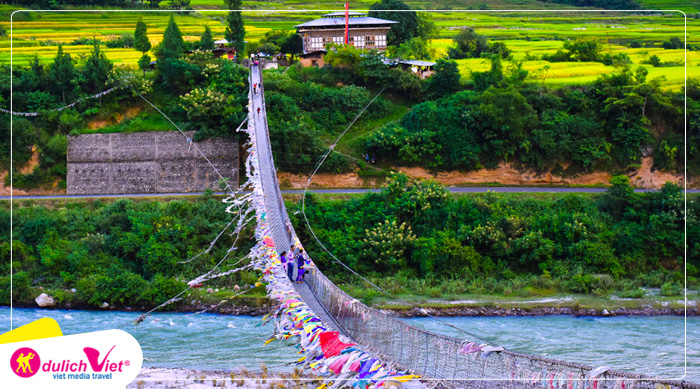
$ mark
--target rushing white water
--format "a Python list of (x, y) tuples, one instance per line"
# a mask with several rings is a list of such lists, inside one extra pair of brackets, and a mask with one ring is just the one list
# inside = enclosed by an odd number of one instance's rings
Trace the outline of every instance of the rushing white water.
[[(597, 366), (603, 366), (676, 379), (683, 375), (685, 362), (683, 317), (660, 316), (654, 317), (604, 317), (541, 316), (537, 317), (467, 317), (443, 318), (452, 324), (511, 350)], [(247, 369), (256, 371), (264, 364), (274, 371), (289, 371), (298, 357), (297, 350), (290, 342), (273, 342), (267, 345), (262, 344), (272, 333), (272, 326), (261, 326), (261, 317), (228, 316), (209, 314), (155, 313), (138, 326), (129, 325), (122, 328), (139, 340), (145, 356), (144, 367), (176, 367), (209, 370)], [(14, 309), (14, 328), (42, 317), (51, 317), (57, 320), (65, 335), (116, 328), (138, 317), (141, 313), (123, 312)], [(688, 317), (687, 348), (688, 374), (685, 379), (700, 382), (700, 317)], [(429, 318), (408, 319), (412, 325), (453, 336), (463, 338), (468, 336)], [(0, 308), (0, 329), (10, 330), (10, 313), (8, 308)]]

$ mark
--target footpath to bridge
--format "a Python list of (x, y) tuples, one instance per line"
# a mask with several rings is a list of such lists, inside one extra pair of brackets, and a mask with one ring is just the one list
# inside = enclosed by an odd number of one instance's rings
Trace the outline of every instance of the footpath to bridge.
[[(401, 370), (438, 380), (435, 384), (444, 387), (583, 389), (700, 389), (699, 384), (669, 379), (661, 379), (639, 374), (616, 370), (603, 366), (589, 366), (514, 352), (492, 345), (478, 344), (477, 339), (458, 339), (418, 329), (391, 315), (365, 305), (345, 293), (329, 280), (311, 263), (312, 270), (302, 284), (292, 284), (301, 299), (322, 323), (324, 327), (342, 333), (364, 350), (385, 363), (389, 368)], [(299, 244), (282, 199), (271, 150), (267, 124), (262, 72), (254, 65), (250, 72), (250, 91), (248, 132), (254, 139), (259, 179), (264, 199), (264, 218), (269, 228), (268, 233), (277, 252), (289, 251), (292, 243)], [(372, 382), (363, 381), (363, 372), (354, 373), (348, 363), (337, 368), (341, 381), (330, 380), (327, 385), (337, 387), (354, 385), (359, 388), (373, 387)], [(332, 356), (334, 362), (342, 361), (342, 355)], [(314, 356), (316, 361), (325, 357), (317, 352)], [(253, 84), (259, 85), (257, 93), (253, 93)], [(283, 273), (277, 270), (277, 278)]]

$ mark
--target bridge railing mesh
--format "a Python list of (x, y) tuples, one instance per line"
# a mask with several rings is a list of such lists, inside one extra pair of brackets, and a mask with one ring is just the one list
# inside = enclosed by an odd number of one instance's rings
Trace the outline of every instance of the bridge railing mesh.
[(463, 353), (463, 348), (469, 341), (434, 333), (417, 328), (388, 313), (369, 307), (348, 295), (327, 278), (318, 268), (306, 275), (306, 281), (320, 301), (355, 341), (381, 358), (395, 363), (398, 367), (426, 377), (443, 380), (443, 385), (451, 387), (480, 387), (489, 388), (544, 387), (554, 389), (578, 389), (687, 388), (700, 389), (700, 385), (686, 381), (657, 379), (649, 376), (628, 372), (601, 368), (585, 365), (519, 353), (506, 350), (492, 353), (487, 356), (482, 352)]

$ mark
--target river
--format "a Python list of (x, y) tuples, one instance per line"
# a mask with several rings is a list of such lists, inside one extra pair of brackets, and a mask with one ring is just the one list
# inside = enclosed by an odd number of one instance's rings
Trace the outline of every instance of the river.
[[(684, 372), (684, 317), (659, 316), (653, 317), (597, 317), (541, 316), (537, 317), (461, 317), (441, 319), (471, 334), (465, 333), (429, 318), (405, 319), (415, 326), (461, 338), (472, 339), (476, 336), (512, 350), (575, 362), (643, 373), (666, 378), (680, 378)], [(293, 367), (292, 362), (299, 357), (292, 342), (274, 342), (262, 345), (272, 332), (272, 326), (261, 326), (261, 317), (171, 313), (155, 313), (137, 327), (130, 324), (120, 328), (131, 333), (140, 343), (144, 353), (144, 367), (174, 367), (211, 370), (239, 369), (258, 370), (264, 364), (274, 371), (290, 371)], [(42, 317), (50, 317), (57, 320), (65, 335), (115, 328), (137, 318), (140, 313), (128, 312), (15, 309), (13, 315), (14, 328)], [(689, 317), (687, 323), (687, 380), (700, 381), (700, 317)], [(0, 307), (0, 329), (10, 329), (10, 309)]]

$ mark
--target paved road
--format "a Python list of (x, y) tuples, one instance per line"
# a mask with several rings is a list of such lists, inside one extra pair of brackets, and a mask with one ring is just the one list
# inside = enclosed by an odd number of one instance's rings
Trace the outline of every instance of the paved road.
[[(492, 187), (480, 186), (478, 187), (452, 187), (447, 189), (452, 193), (483, 193), (489, 191), (500, 193), (597, 193), (604, 192), (606, 188), (578, 188), (574, 187), (570, 188), (562, 187), (520, 187), (514, 186)], [(37, 195), (23, 196), (15, 195), (13, 200), (46, 199), (96, 198), (163, 197), (175, 197), (200, 196), (204, 194), (203, 192), (191, 192), (187, 193), (153, 193), (94, 195)], [(381, 189), (311, 189), (309, 193), (326, 194), (352, 194), (372, 192), (379, 192)], [(302, 194), (304, 190), (282, 190), (282, 194)], [(638, 189), (634, 191), (639, 193), (644, 192), (657, 191), (646, 189)], [(700, 189), (690, 189), (686, 193), (700, 193)], [(9, 200), (11, 196), (0, 196), (0, 200)], [(222, 192), (216, 192), (217, 195), (222, 195)]]

